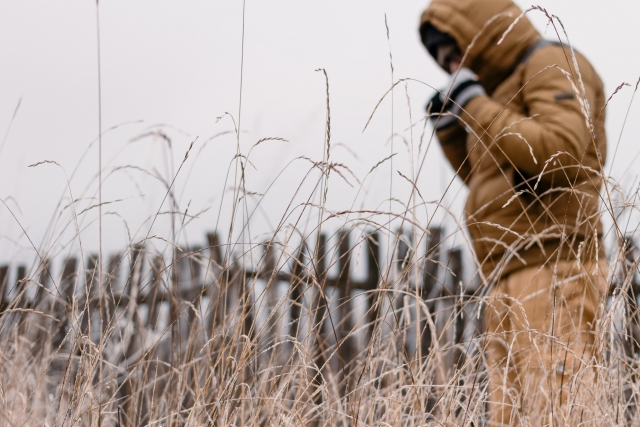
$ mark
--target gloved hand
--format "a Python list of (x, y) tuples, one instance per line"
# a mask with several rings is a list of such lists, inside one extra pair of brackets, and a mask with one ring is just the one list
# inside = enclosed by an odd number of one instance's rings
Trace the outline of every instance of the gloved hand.
[(436, 127), (436, 131), (442, 130), (455, 123), (459, 116), (462, 108), (472, 99), (485, 93), (484, 89), (473, 72), (467, 68), (461, 68), (456, 72), (451, 75), (448, 85), (435, 95), (429, 102), (426, 107), (427, 112), (430, 112), (430, 118)]

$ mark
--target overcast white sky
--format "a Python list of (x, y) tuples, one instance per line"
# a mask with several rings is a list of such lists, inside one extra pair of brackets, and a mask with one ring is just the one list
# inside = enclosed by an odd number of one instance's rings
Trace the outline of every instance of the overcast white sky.
[[(193, 151), (177, 183), (179, 209), (194, 212), (211, 209), (189, 225), (188, 239), (203, 245), (205, 231), (215, 228), (227, 171), (236, 149), (235, 135), (227, 134), (205, 143), (211, 136), (234, 129), (231, 118), (215, 119), (229, 111), (238, 122), (242, 25), (242, 1), (102, 0), (100, 5), (103, 130), (131, 121), (103, 137), (104, 201), (122, 200), (105, 207), (105, 223), (104, 244), (107, 251), (126, 245), (125, 219), (132, 234), (144, 237), (150, 224), (144, 221), (158, 210), (164, 191), (163, 186), (137, 169), (113, 169), (128, 164), (167, 175), (179, 165), (190, 142), (197, 138)], [(266, 141), (252, 151), (246, 189), (262, 194), (291, 160), (302, 155), (321, 160), (325, 120), (325, 82), (317, 68), (326, 68), (330, 83), (333, 160), (347, 164), (361, 181), (374, 164), (391, 154), (391, 99), (384, 101), (367, 131), (361, 132), (375, 105), (391, 84), (388, 47), (384, 19), (388, 17), (395, 78), (413, 77), (439, 88), (446, 79), (421, 46), (417, 31), (418, 19), (427, 2), (422, 0), (246, 0), (246, 8), (241, 129), (241, 149), (244, 154), (262, 137), (281, 137), (289, 142)], [(21, 104), (0, 155), (0, 193), (36, 245), (41, 242), (62, 194), (65, 198), (61, 206), (69, 204), (65, 172), (51, 163), (28, 169), (29, 165), (44, 160), (56, 160), (70, 177), (77, 164), (81, 164), (70, 185), (79, 211), (95, 203), (95, 177), (98, 167), (97, 146), (88, 147), (98, 134), (98, 86), (95, 2), (90, 0), (0, 0), (0, 138), (6, 133), (19, 100)], [(640, 2), (633, 0), (548, 0), (538, 3), (562, 19), (574, 46), (588, 57), (602, 75), (609, 94), (622, 82), (636, 83), (640, 75), (640, 25)], [(394, 171), (399, 170), (411, 177), (422, 158), (416, 154), (421, 128), (415, 128), (413, 156), (399, 137), (394, 142), (393, 172), (389, 161), (364, 183), (369, 192), (357, 200), (369, 208), (388, 207), (389, 177), (393, 175), (394, 196), (405, 202), (412, 188)], [(263, 216), (255, 221), (254, 234), (270, 231), (270, 223), (277, 223), (310, 165), (299, 159), (285, 171), (265, 198)], [(637, 181), (640, 125), (640, 102), (634, 103), (622, 138), (612, 174), (630, 187)], [(432, 89), (415, 83), (395, 89), (393, 127), (410, 143), (408, 93), (413, 121), (419, 120)], [(418, 183), (425, 200), (439, 199), (453, 175), (436, 145), (430, 147)], [(25, 256), (20, 249), (30, 245), (7, 208), (0, 207), (0, 260)], [(613, 99), (608, 110), (609, 166), (633, 90), (627, 87)], [(349, 209), (357, 191), (334, 178), (329, 193), (329, 209)], [(82, 241), (85, 251), (97, 252), (98, 238), (94, 210), (83, 216)], [(172, 139), (173, 165), (164, 141), (149, 137), (130, 144), (131, 138), (157, 128), (158, 123)], [(445, 200), (458, 214), (465, 196), (456, 182)], [(538, 11), (529, 15), (541, 31), (545, 31), (546, 19)], [(152, 233), (170, 237), (166, 221), (160, 220)], [(228, 202), (220, 215), (222, 225), (227, 226), (230, 209)], [(53, 227), (58, 234), (67, 225), (68, 217)], [(516, 1), (524, 9), (532, 4)]]

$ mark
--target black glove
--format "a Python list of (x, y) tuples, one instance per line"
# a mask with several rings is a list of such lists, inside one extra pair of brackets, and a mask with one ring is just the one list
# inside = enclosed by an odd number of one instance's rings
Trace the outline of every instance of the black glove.
[(439, 92), (434, 95), (427, 105), (426, 109), (437, 131), (444, 129), (454, 124), (459, 116), (462, 108), (472, 99), (485, 93), (484, 89), (473, 72), (466, 68), (462, 68), (450, 76), (449, 84)]

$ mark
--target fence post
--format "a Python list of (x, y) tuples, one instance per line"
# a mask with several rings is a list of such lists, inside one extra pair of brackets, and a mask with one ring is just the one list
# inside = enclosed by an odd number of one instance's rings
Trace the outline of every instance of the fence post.
[(189, 269), (190, 287), (187, 299), (193, 306), (188, 309), (188, 324), (195, 326), (195, 323), (198, 317), (194, 311), (194, 308), (199, 311), (202, 296), (204, 289), (202, 278), (202, 268), (201, 263), (197, 258), (201, 256), (202, 248), (200, 247), (193, 247), (190, 252), (187, 259)]
[(6, 286), (8, 281), (9, 271), (9, 267), (5, 265), (0, 267), (0, 313), (4, 312), (6, 308), (7, 303), (6, 298)]
[[(420, 319), (421, 336), (420, 357), (424, 358), (429, 355), (434, 340), (437, 339), (437, 331), (435, 330), (436, 320), (436, 316), (437, 298), (442, 291), (442, 283), (439, 283), (440, 257), (440, 250), (443, 234), (442, 228), (438, 227), (433, 227), (428, 230), (428, 235), (426, 252), (424, 258), (424, 268), (422, 290), (422, 297), (427, 310), (424, 320)], [(426, 408), (428, 412), (432, 412), (437, 404), (437, 394), (432, 387), (428, 396), (426, 404)]]
[[(377, 231), (368, 235), (366, 242), (367, 264), (367, 278), (366, 291), (375, 291), (378, 287), (380, 279), (380, 271), (381, 269), (379, 264), (380, 244), (380, 235)], [(370, 292), (367, 297), (368, 306), (367, 317), (367, 322), (369, 326), (367, 329), (367, 335), (370, 337), (375, 329), (375, 324), (377, 317), (378, 306), (380, 299), (379, 293), (375, 292)]]
[[(99, 278), (98, 269), (99, 268), (98, 255), (96, 254), (90, 254), (87, 258), (86, 264), (85, 277), (85, 295), (90, 299), (95, 297)], [(42, 281), (46, 273), (45, 269), (41, 274), (41, 281)]]
[(156, 330), (157, 326), (161, 298), (163, 293), (160, 285), (162, 281), (162, 274), (165, 269), (164, 258), (160, 255), (158, 255), (153, 258), (151, 265), (152, 273), (150, 288), (144, 299), (148, 306), (148, 314), (146, 324), (146, 326), (153, 330)]
[(62, 277), (60, 283), (60, 293), (63, 300), (69, 303), (75, 291), (75, 288), (77, 276), (77, 269), (78, 267), (76, 258), (68, 258), (64, 261), (63, 268), (63, 272)]
[(197, 291), (192, 280), (191, 273), (192, 269), (191, 254), (191, 248), (185, 248), (184, 252), (174, 254), (175, 258), (173, 268), (176, 285), (176, 290), (175, 294), (176, 300), (176, 320), (181, 336), (183, 331), (183, 319), (186, 314), (188, 324), (190, 324), (194, 314), (190, 305), (195, 301), (197, 295)]
[(295, 339), (299, 338), (302, 309), (304, 305), (303, 292), (305, 274), (304, 270), (306, 241), (302, 241), (295, 258), (292, 261), (289, 290), (291, 302), (290, 315), (290, 324), (289, 335)]
[(98, 295), (99, 299), (98, 304), (102, 313), (102, 323), (101, 328), (102, 332), (106, 331), (115, 315), (116, 308), (115, 291), (114, 287), (117, 286), (120, 274), (121, 255), (118, 252), (109, 257), (107, 271), (105, 277), (104, 283), (100, 284)]
[[(14, 307), (19, 308), (30, 308), (30, 303), (26, 292), (28, 288), (27, 285), (30, 281), (26, 279), (26, 266), (20, 264), (17, 269), (15, 292), (14, 301), (15, 299)], [(17, 312), (15, 318), (17, 318), (18, 328), (19, 334), (21, 335), (25, 334), (27, 327), (27, 317), (26, 313)]]
[(119, 284), (120, 275), (121, 253), (115, 253), (109, 257), (105, 281), (103, 285), (105, 289), (101, 289), (101, 291), (108, 296), (109, 300), (114, 302), (114, 296), (118, 289), (117, 288)]
[(207, 233), (207, 239), (209, 247), (209, 257), (210, 261), (214, 264), (214, 267), (222, 268), (222, 254), (220, 246), (219, 239), (217, 233)]
[(20, 264), (17, 268), (16, 280), (15, 291), (16, 307), (21, 307), (25, 308), (28, 306), (28, 302), (25, 291), (26, 291), (26, 266)]
[(58, 327), (52, 340), (54, 350), (60, 347), (66, 335), (66, 329), (68, 321), (68, 317), (66, 308), (69, 304), (74, 294), (77, 276), (77, 258), (68, 258), (64, 260), (62, 276), (60, 281), (59, 290), (59, 294), (54, 302), (54, 317), (59, 320)]
[(460, 249), (454, 249), (449, 252), (449, 266), (451, 270), (451, 284), (453, 285), (451, 290), (452, 296), (455, 300), (455, 317), (453, 339), (453, 343), (456, 347), (454, 352), (453, 365), (454, 370), (460, 368), (464, 363), (465, 354), (460, 346), (463, 340), (465, 327), (464, 310), (464, 292), (462, 284), (463, 278), (462, 253)]
[(314, 297), (311, 306), (312, 315), (314, 320), (311, 326), (315, 329), (316, 341), (321, 346), (325, 344), (319, 341), (323, 340), (324, 331), (325, 315), (328, 308), (326, 305), (326, 299), (324, 295), (327, 275), (326, 260), (326, 235), (321, 233), (316, 243), (316, 248), (313, 267), (315, 279), (314, 290)]
[(42, 261), (39, 279), (41, 286), (37, 286), (34, 298), (34, 307), (37, 307), (41, 305), (47, 293), (45, 289), (49, 289), (51, 284), (52, 277), (51, 272), (51, 260), (45, 257)]
[[(410, 268), (412, 261), (412, 238), (411, 233), (407, 235), (401, 227), (395, 233), (396, 239), (395, 258), (392, 266), (398, 271), (397, 281), (401, 286), (400, 290), (406, 291), (408, 293), (391, 293), (390, 298), (394, 312), (403, 312), (402, 316), (395, 316), (393, 321), (398, 329), (397, 333), (392, 335), (396, 338), (398, 348), (404, 348), (409, 355), (411, 346), (411, 336), (409, 333), (411, 329), (411, 308), (411, 299), (408, 294), (411, 289), (411, 281)], [(416, 342), (416, 349), (419, 344)]]
[[(90, 254), (87, 259), (86, 263), (85, 278), (84, 301), (82, 306), (84, 307), (84, 313), (81, 321), (81, 325), (80, 329), (83, 334), (90, 335), (89, 325), (95, 304), (94, 299), (96, 296), (97, 281), (99, 280), (98, 267), (98, 255), (94, 254)], [(41, 273), (41, 284), (46, 287), (44, 280), (48, 280), (48, 265), (45, 264)], [(39, 296), (45, 292), (42, 289), (38, 288), (36, 296), (36, 305), (40, 299)], [(46, 259), (44, 262), (48, 262)]]
[(339, 256), (338, 261), (339, 275), (337, 280), (339, 312), (339, 321), (337, 342), (339, 352), (338, 354), (343, 360), (340, 362), (344, 363), (344, 382), (342, 386), (346, 387), (349, 373), (350, 363), (355, 357), (356, 344), (354, 338), (350, 335), (352, 331), (351, 288), (351, 276), (350, 278), (352, 249), (350, 245), (349, 231), (344, 229), (339, 231), (338, 238), (339, 238), (338, 247)]
[[(326, 252), (326, 244), (327, 240), (325, 234), (320, 234), (316, 242), (316, 248), (313, 260), (314, 279), (312, 277), (313, 289), (310, 307), (310, 317), (313, 321), (309, 332), (314, 338), (313, 359), (316, 365), (321, 369), (327, 363), (326, 354), (327, 346), (325, 340), (325, 315), (328, 309), (326, 297), (324, 293), (327, 279)], [(313, 377), (312, 383), (317, 387), (322, 387), (322, 374), (319, 370)], [(314, 402), (317, 406), (323, 404), (323, 394), (320, 392), (315, 395)], [(318, 422), (317, 418), (313, 422)]]
[(439, 227), (429, 228), (429, 235), (427, 241), (427, 246), (425, 256), (422, 294), (431, 319), (421, 320), (420, 326), (422, 334), (421, 337), (421, 354), (423, 358), (429, 354), (433, 340), (431, 326), (435, 321), (435, 305), (432, 300), (437, 296), (436, 293), (438, 287), (438, 279), (440, 256), (440, 245), (442, 237), (442, 229)]
[[(143, 244), (137, 244), (131, 250), (129, 274), (124, 287), (123, 297), (129, 320), (132, 324), (134, 332), (129, 338), (125, 354), (127, 358), (137, 353), (143, 346), (143, 332), (138, 307), (138, 297), (140, 293), (140, 289), (144, 265), (145, 253)], [(131, 384), (127, 381), (122, 385), (124, 390), (131, 389)], [(124, 404), (128, 411), (129, 404)]]
[(129, 276), (125, 285), (124, 292), (128, 295), (136, 299), (140, 291), (140, 284), (142, 277), (144, 258), (144, 249), (142, 244), (136, 244), (131, 251), (131, 260)]
[(206, 285), (210, 288), (206, 291), (210, 298), (209, 306), (206, 315), (206, 323), (207, 336), (212, 337), (216, 335), (216, 328), (224, 323), (227, 301), (226, 297), (227, 293), (223, 287), (224, 281), (224, 273), (222, 255), (218, 236), (216, 232), (207, 234), (207, 239), (209, 251), (208, 267), (206, 273), (207, 281), (211, 281)]
[(169, 304), (169, 321), (171, 333), (171, 351), (170, 363), (172, 367), (180, 345), (178, 341), (181, 335), (179, 332), (179, 304), (180, 300), (179, 289), (179, 276), (178, 253), (176, 248), (174, 247), (171, 252), (170, 277), (170, 285), (168, 294)]
[(406, 269), (409, 264), (410, 266), (411, 250), (410, 245), (406, 242), (406, 238), (402, 229), (400, 228), (396, 233), (397, 239), (396, 260), (397, 266), (399, 270), (401, 275), (404, 275)]
[(260, 263), (261, 267), (258, 272), (258, 276), (262, 278), (265, 282), (265, 293), (267, 313), (267, 322), (264, 336), (265, 338), (264, 342), (266, 347), (273, 345), (277, 342), (280, 329), (279, 312), (277, 305), (278, 301), (277, 282), (277, 251), (273, 241), (269, 241), (262, 244), (263, 252), (263, 261)]
[[(35, 295), (33, 305), (36, 310), (52, 314), (51, 303), (58, 295), (53, 290), (54, 298), (49, 294), (51, 287), (51, 283), (53, 280), (51, 272), (51, 259), (45, 258), (41, 261), (40, 280), (40, 286), (37, 286)], [(39, 323), (45, 327), (39, 328), (35, 330), (34, 344), (31, 351), (34, 357), (45, 350), (45, 344), (49, 342), (49, 332), (57, 326), (49, 319), (43, 321), (39, 319)]]

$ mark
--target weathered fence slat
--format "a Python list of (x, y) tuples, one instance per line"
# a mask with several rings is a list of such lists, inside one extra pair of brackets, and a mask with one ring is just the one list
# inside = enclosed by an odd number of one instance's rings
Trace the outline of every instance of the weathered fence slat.
[[(339, 252), (338, 265), (339, 274), (337, 280), (339, 312), (338, 342), (339, 348), (339, 354), (343, 359), (345, 375), (348, 375), (350, 367), (350, 362), (354, 359), (356, 351), (356, 343), (352, 333), (352, 316), (351, 291), (352, 283), (350, 282), (351, 276), (350, 272), (351, 268), (352, 250), (349, 239), (349, 232), (343, 229), (338, 233), (338, 250)], [(342, 385), (346, 387), (347, 383)]]
[(421, 354), (423, 357), (429, 354), (432, 344), (433, 338), (431, 326), (435, 321), (435, 304), (432, 302), (435, 297), (434, 290), (437, 289), (438, 277), (440, 266), (439, 262), (440, 256), (440, 250), (442, 235), (442, 229), (438, 227), (429, 229), (426, 252), (424, 258), (422, 296), (428, 310), (431, 319), (426, 319), (420, 321), (421, 337)]
[(7, 302), (6, 298), (8, 277), (9, 275), (9, 266), (0, 266), (0, 313), (6, 309)]
[(162, 273), (165, 268), (164, 258), (160, 255), (156, 255), (151, 264), (152, 276), (149, 289), (143, 296), (144, 297), (143, 302), (147, 304), (148, 312), (146, 326), (154, 330), (156, 329), (159, 315), (159, 307), (161, 299), (159, 298), (163, 292), (161, 284), (162, 280)]
[(52, 340), (53, 348), (58, 348), (62, 343), (67, 331), (67, 327), (69, 319), (68, 313), (70, 309), (70, 303), (73, 297), (76, 283), (78, 262), (76, 258), (71, 257), (64, 260), (61, 278), (59, 284), (58, 294), (55, 299), (53, 305), (53, 315), (58, 321), (57, 328)]
[(39, 307), (43, 302), (44, 299), (47, 294), (46, 290), (48, 290), (51, 286), (52, 277), (51, 272), (51, 260), (48, 258), (44, 258), (41, 263), (40, 268), (39, 286), (36, 287), (33, 303), (35, 307)]

